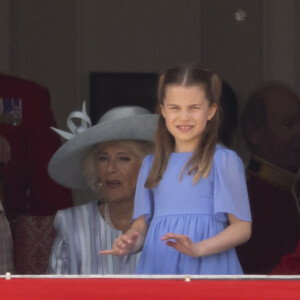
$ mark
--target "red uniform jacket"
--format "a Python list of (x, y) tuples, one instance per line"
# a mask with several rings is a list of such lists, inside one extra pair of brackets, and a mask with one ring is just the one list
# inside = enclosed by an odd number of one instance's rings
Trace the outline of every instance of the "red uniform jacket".
[(47, 169), (48, 162), (53, 154), (61, 145), (60, 138), (50, 128), (50, 126), (56, 126), (53, 114), (50, 107), (50, 97), (48, 89), (30, 81), (6, 75), (0, 74), (0, 98), (18, 98), (22, 99), (22, 122), (19, 126), (14, 126), (10, 124), (0, 124), (0, 135), (7, 139), (10, 144), (11, 150), (11, 159), (9, 163), (1, 166), (1, 170), (4, 177), (4, 201), (6, 212), (8, 216), (16, 216), (20, 214), (43, 215), (53, 215), (59, 209), (63, 209), (72, 205), (71, 192), (67, 189), (62, 187), (56, 183), (48, 176)]
[[(294, 252), (300, 237), (300, 219), (295, 200), (291, 191), (268, 181), (255, 175), (248, 167), (247, 172), (248, 178), (247, 183), (253, 222), (252, 225), (252, 235), (249, 241), (236, 249), (244, 272), (248, 274), (276, 274), (275, 268), (280, 262), (282, 258), (286, 255)], [(272, 173), (270, 177), (277, 175), (276, 177), (285, 175), (284, 174)], [(278, 183), (284, 183), (284, 178), (278, 177)]]

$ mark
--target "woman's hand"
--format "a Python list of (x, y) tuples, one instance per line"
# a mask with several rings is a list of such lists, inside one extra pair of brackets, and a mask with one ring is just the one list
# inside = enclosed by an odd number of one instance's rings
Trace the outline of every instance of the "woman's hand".
[(123, 256), (132, 253), (133, 250), (136, 244), (139, 234), (137, 230), (133, 229), (129, 229), (125, 234), (121, 234), (119, 237), (114, 240), (111, 250), (103, 250), (98, 252), (102, 255), (108, 255)]
[[(168, 233), (161, 237), (161, 241), (166, 241), (166, 245), (171, 247), (184, 254), (194, 257), (196, 257), (200, 256), (199, 250), (197, 244), (198, 243), (193, 243), (191, 239), (186, 235), (180, 234), (170, 233)], [(176, 241), (171, 241), (171, 240), (175, 240)]]

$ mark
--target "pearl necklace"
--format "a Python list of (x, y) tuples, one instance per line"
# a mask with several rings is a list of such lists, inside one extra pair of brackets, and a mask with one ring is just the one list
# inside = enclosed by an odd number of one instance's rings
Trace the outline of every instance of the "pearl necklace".
[(106, 202), (104, 209), (104, 219), (107, 224), (114, 229), (117, 230), (114, 225), (111, 219), (109, 211), (109, 207), (107, 203)]

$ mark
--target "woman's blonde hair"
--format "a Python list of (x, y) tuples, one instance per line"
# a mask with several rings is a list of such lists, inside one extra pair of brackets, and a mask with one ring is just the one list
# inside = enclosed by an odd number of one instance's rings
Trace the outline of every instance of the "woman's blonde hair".
[(117, 140), (115, 141), (102, 142), (92, 146), (88, 149), (82, 164), (82, 168), (83, 174), (86, 179), (88, 185), (95, 194), (99, 194), (99, 183), (100, 183), (98, 175), (96, 165), (97, 167), (97, 155), (99, 151), (105, 147), (108, 143), (111, 144), (123, 146), (130, 148), (142, 161), (146, 155), (153, 152), (153, 143), (149, 141), (133, 140)]
[(173, 137), (169, 132), (162, 114), (161, 106), (163, 106), (167, 87), (170, 86), (185, 86), (183, 87), (199, 86), (204, 89), (206, 98), (208, 100), (210, 107), (214, 104), (217, 104), (217, 109), (212, 119), (208, 121), (207, 126), (203, 134), (198, 146), (180, 174), (180, 179), (184, 170), (189, 167), (188, 172), (189, 175), (194, 174), (193, 183), (197, 182), (202, 177), (207, 177), (210, 171), (213, 162), (213, 158), (218, 137), (218, 132), (220, 120), (220, 110), (219, 101), (222, 89), (222, 82), (218, 75), (196, 63), (183, 64), (168, 70), (160, 76), (158, 87), (157, 96), (158, 101), (156, 111), (159, 115), (158, 125), (155, 136), (155, 147), (153, 163), (144, 187), (151, 188), (156, 187), (163, 175), (167, 166), (171, 152), (174, 151), (175, 141)]

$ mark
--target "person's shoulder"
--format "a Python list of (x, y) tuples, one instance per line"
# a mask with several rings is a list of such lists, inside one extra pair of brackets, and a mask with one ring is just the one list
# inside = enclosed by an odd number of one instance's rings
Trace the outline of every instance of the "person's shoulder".
[(153, 156), (154, 158), (153, 154), (147, 154), (144, 159), (144, 161), (153, 161)]
[(36, 81), (34, 81), (24, 76), (16, 76), (14, 75), (1, 72), (0, 75), (0, 80), (1, 82), (5, 82), (7, 84), (12, 83), (10, 84), (18, 85), (18, 88), (20, 87), (19, 85), (21, 85), (38, 88), (45, 89), (46, 89), (46, 87), (40, 83)]
[(143, 165), (147, 166), (152, 165), (152, 163), (154, 158), (153, 154), (149, 154), (147, 155), (146, 155), (143, 161)]
[(54, 226), (56, 230), (61, 230), (59, 231), (67, 232), (74, 225), (72, 225), (74, 221), (78, 222), (87, 215), (90, 217), (92, 216), (92, 213), (96, 208), (97, 210), (98, 200), (97, 200), (85, 204), (73, 206), (62, 210), (58, 210), (55, 216), (54, 222)]
[(149, 154), (145, 156), (142, 163), (140, 170), (140, 174), (143, 174), (143, 176), (146, 176), (149, 172), (151, 168), (153, 161), (153, 155), (151, 154)]
[(74, 215), (78, 212), (86, 210), (88, 210), (91, 208), (95, 208), (93, 207), (97, 206), (98, 200), (97, 200), (87, 203), (83, 204), (74, 206), (61, 210), (57, 211), (56, 216), (64, 217), (68, 215)]
[(215, 149), (215, 153), (214, 157), (218, 158), (223, 157), (230, 156), (239, 157), (237, 153), (234, 150), (230, 149), (223, 145), (219, 144), (217, 144)]
[(227, 163), (232, 164), (230, 163), (236, 162), (240, 164), (244, 164), (243, 163), (241, 159), (237, 153), (234, 150), (230, 149), (223, 145), (217, 143), (214, 156), (214, 162), (218, 164), (218, 163), (222, 163), (221, 162), (226, 164)]

